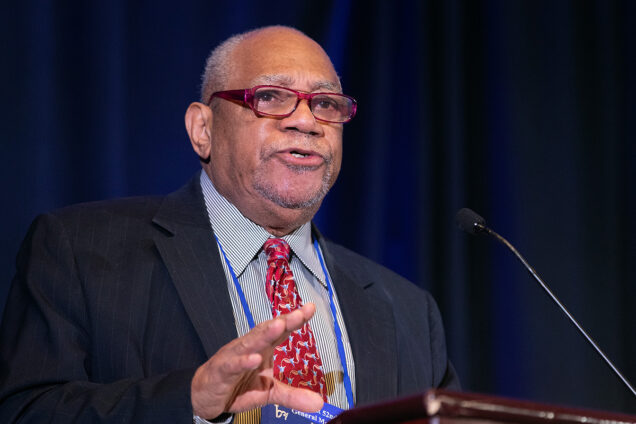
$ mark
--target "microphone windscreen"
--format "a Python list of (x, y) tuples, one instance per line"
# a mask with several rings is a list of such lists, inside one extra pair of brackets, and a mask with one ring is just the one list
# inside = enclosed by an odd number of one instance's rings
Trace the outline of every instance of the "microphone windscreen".
[(485, 221), (482, 217), (472, 210), (467, 208), (462, 208), (457, 212), (456, 217), (456, 222), (460, 229), (468, 233), (472, 234), (476, 234), (481, 231), (485, 225)]

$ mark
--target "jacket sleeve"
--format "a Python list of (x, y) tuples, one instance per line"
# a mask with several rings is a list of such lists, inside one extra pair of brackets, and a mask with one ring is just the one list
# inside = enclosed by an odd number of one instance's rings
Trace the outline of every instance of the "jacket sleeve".
[(431, 344), (432, 356), (434, 359), (433, 369), (434, 387), (457, 391), (461, 390), (461, 386), (459, 378), (450, 360), (447, 355), (446, 340), (442, 318), (438, 307), (431, 295), (427, 293), (429, 333), (431, 336)]

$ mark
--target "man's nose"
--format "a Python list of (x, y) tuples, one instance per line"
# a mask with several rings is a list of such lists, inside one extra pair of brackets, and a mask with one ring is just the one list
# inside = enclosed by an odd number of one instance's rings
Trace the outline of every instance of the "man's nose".
[(292, 113), (292, 114), (285, 118), (281, 122), (286, 130), (295, 130), (309, 134), (316, 134), (318, 135), (322, 133), (322, 127), (316, 119), (311, 110), (307, 99), (301, 99), (296, 108)]

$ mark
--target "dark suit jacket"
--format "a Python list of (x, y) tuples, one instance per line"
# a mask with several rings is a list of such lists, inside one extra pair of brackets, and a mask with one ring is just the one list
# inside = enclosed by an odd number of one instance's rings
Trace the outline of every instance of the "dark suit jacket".
[[(237, 335), (227, 285), (204, 205), (198, 176), (180, 190), (165, 197), (144, 197), (77, 205), (38, 217), (32, 225), (17, 258), (17, 272), (9, 296), (0, 333), (0, 423), (12, 422), (22, 416), (26, 422), (191, 422), (190, 382), (197, 367)], [(356, 371), (357, 405), (443, 386), (458, 387), (456, 376), (447, 359), (442, 324), (437, 307), (429, 294), (388, 270), (318, 235), (342, 308), (354, 356)]]

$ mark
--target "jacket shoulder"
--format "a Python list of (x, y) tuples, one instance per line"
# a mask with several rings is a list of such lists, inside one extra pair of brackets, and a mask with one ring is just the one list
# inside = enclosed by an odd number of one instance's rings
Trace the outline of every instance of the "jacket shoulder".
[(143, 218), (152, 217), (158, 210), (165, 196), (137, 196), (108, 200), (104, 200), (75, 204), (51, 211), (48, 214), (62, 221), (74, 221), (78, 219), (89, 218), (94, 219), (103, 216), (137, 218)]
[(397, 273), (374, 261), (328, 239), (323, 239), (326, 246), (332, 259), (343, 271), (348, 273), (352, 279), (368, 284), (377, 284), (383, 287), (388, 296), (392, 298), (394, 293), (399, 293), (420, 299), (423, 297), (430, 297), (429, 293), (412, 282)]

